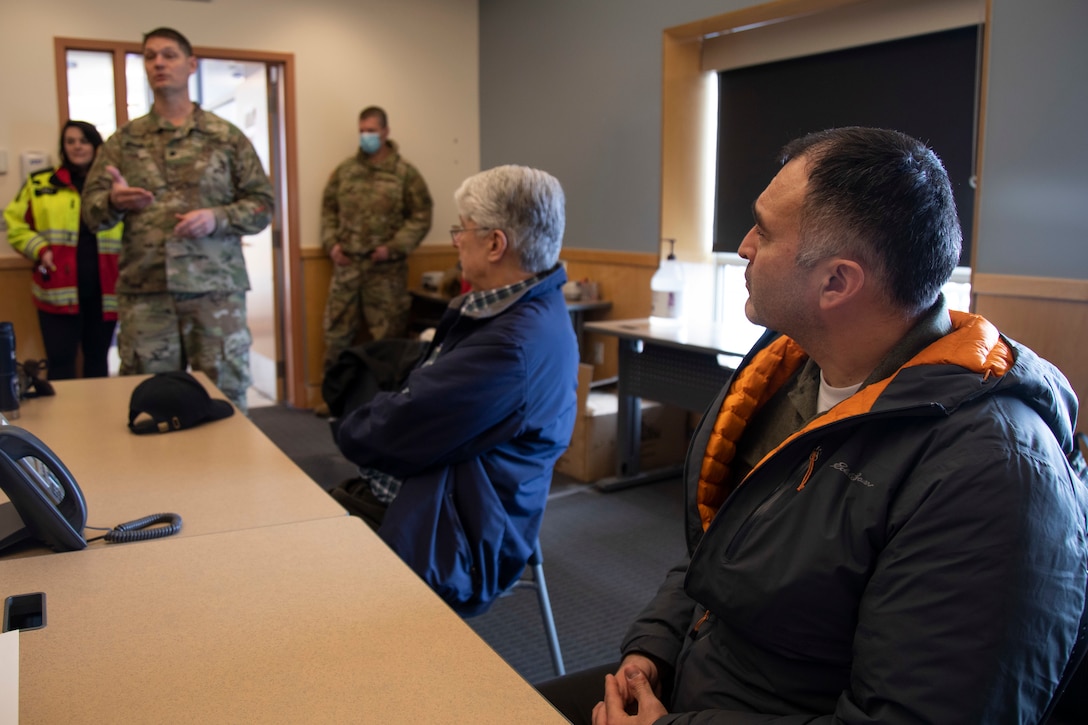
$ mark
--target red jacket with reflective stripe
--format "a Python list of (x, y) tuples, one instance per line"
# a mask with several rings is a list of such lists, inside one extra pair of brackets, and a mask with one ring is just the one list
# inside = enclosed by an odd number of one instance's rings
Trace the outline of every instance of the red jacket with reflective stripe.
[[(8, 226), (8, 240), (14, 249), (36, 263), (47, 249), (53, 251), (53, 263), (56, 269), (48, 271), (48, 280), (39, 266), (35, 266), (32, 289), (35, 305), (43, 311), (56, 314), (75, 314), (79, 311), (77, 281), (77, 248), (80, 226), (80, 194), (72, 184), (68, 169), (48, 169), (32, 174), (18, 195), (5, 209), (4, 216)], [(122, 227), (120, 223), (97, 234), (98, 266), (103, 295), (103, 316), (105, 320), (117, 320), (116, 284)]]

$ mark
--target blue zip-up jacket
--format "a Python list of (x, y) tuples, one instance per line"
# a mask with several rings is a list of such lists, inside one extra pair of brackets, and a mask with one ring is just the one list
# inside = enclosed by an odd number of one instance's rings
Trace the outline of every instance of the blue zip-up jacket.
[(402, 480), (401, 488), (386, 514), (378, 535), (422, 578), (457, 611), (466, 616), (480, 614), (520, 576), (533, 549), (542, 520), (555, 462), (569, 445), (575, 419), (578, 357), (577, 344), (561, 289), (567, 278), (560, 266), (520, 295), (490, 305), (484, 314), (471, 317), (461, 314), (457, 297), (439, 323), (427, 360), (438, 350), (433, 362), (413, 369), (402, 392), (380, 394), (342, 421), (338, 443), (345, 455), (358, 465), (374, 468)]
[(1070, 655), (1085, 604), (1088, 497), (1067, 456), (1073, 452), (1077, 402), (1062, 373), (976, 316), (951, 312), (953, 328), (888, 377), (872, 383), (813, 420), (769, 453), (732, 492), (717, 490), (747, 418), (808, 357), (792, 340), (769, 332), (754, 348), (700, 425), (691, 445), (685, 476), (697, 499), (689, 508), (703, 533), (689, 538), (695, 548), (690, 561), (672, 570), (658, 594), (628, 632), (622, 650), (649, 654), (675, 674), (662, 723), (988, 723), (1035, 723), (1048, 703)]

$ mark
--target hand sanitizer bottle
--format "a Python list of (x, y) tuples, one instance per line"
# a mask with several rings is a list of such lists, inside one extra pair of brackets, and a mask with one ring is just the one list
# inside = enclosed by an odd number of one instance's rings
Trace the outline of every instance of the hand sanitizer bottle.
[(667, 238), (662, 241), (669, 242), (669, 252), (666, 259), (662, 261), (651, 280), (652, 303), (651, 312), (651, 322), (666, 322), (677, 323), (683, 314), (683, 274), (674, 252), (675, 239)]

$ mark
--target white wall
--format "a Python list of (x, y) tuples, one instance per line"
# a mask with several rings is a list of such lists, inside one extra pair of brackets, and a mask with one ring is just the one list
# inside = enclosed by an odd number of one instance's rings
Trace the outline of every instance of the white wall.
[[(55, 0), (47, 4), (0, 0), (4, 37), (0, 45), (0, 149), (7, 152), (9, 173), (0, 175), (0, 204), (6, 205), (20, 189), (19, 153), (28, 149), (47, 150), (56, 161), (59, 132), (53, 45), (54, 36), (139, 42), (144, 32), (159, 26), (175, 27), (196, 46), (294, 53), (296, 76), (298, 175), (301, 247), (319, 246), (320, 195), (331, 168), (357, 148), (357, 114), (366, 104), (382, 105), (390, 115), (391, 138), (399, 143), (405, 157), (420, 169), (436, 201), (434, 226), (425, 243), (448, 244), (445, 230), (457, 217), (451, 195), (463, 178), (479, 170), (478, 35), (477, 0), (306, 0), (212, 0), (206, 3), (177, 0), (114, 0), (107, 4), (73, 0)], [(0, 244), (0, 254), (12, 253), (6, 242)]]

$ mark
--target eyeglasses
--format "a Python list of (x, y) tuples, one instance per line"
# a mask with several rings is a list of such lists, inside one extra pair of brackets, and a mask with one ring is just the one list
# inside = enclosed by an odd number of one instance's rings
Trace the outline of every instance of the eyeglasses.
[(484, 227), (468, 228), (456, 226), (451, 226), (449, 230), (452, 242), (456, 244), (457, 236), (465, 232), (485, 232), (492, 231), (495, 229), (488, 227)]

